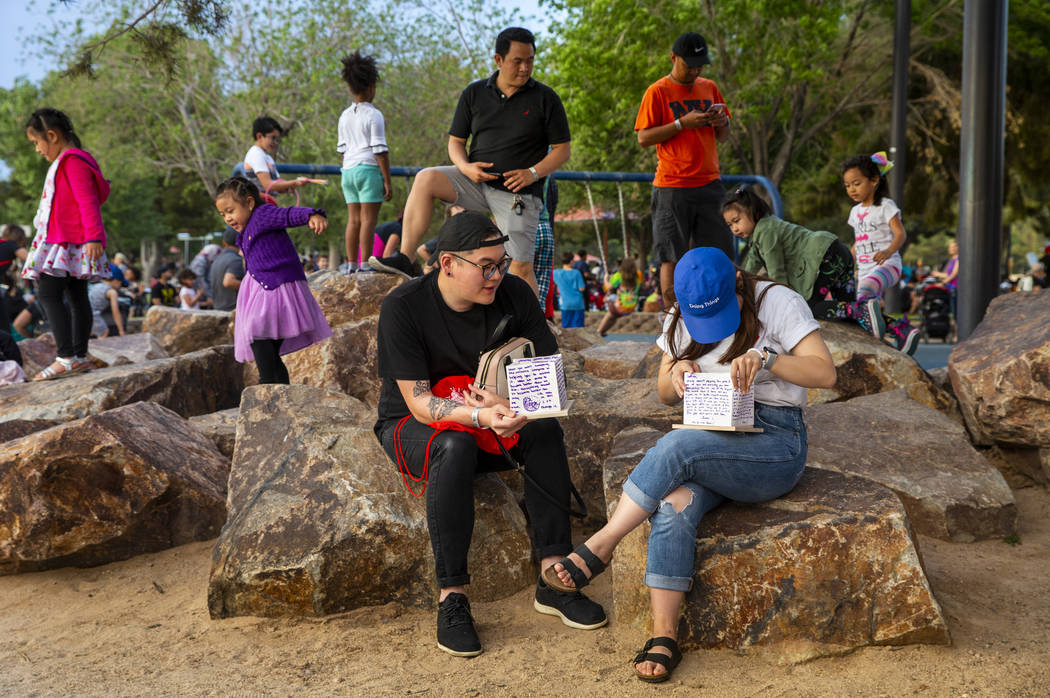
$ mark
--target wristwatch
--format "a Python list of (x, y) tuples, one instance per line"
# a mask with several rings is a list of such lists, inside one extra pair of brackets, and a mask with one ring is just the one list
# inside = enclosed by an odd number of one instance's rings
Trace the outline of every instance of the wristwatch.
[(778, 357), (778, 353), (773, 349), (767, 346), (763, 348), (763, 357), (762, 368), (770, 371)]

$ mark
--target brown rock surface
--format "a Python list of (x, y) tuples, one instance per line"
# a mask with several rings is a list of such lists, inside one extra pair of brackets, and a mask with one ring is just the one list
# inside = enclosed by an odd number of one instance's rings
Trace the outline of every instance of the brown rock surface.
[(353, 323), (371, 316), (378, 316), (382, 302), (388, 292), (404, 281), (398, 275), (374, 273), (365, 273), (348, 276), (333, 270), (313, 272), (308, 278), (311, 290), (332, 328), (345, 324)]
[[(382, 381), (378, 376), (378, 365), (377, 332), (378, 316), (372, 316), (338, 325), (333, 328), (333, 336), (329, 339), (283, 357), (293, 383), (308, 385), (345, 392), (372, 407), (377, 405)], [(391, 276), (378, 274), (360, 276)]]
[[(682, 647), (743, 649), (759, 645), (789, 661), (846, 652), (862, 646), (918, 643), (949, 644), (947, 622), (930, 588), (902, 506), (892, 492), (865, 479), (809, 468), (798, 486), (783, 498), (756, 505), (723, 504), (708, 514), (700, 525), (696, 550), (696, 572), (679, 628)], [(647, 521), (622, 540), (612, 560), (616, 623), (642, 635), (651, 631), (648, 591), (643, 585), (649, 526)], [(605, 490), (610, 514), (620, 496), (623, 480), (662, 433), (638, 427), (620, 434), (605, 468)]]
[[(663, 312), (649, 312), (637, 311), (627, 316), (619, 318), (610, 332), (615, 333), (626, 333), (659, 334), (662, 330), (664, 316)], [(585, 325), (589, 328), (597, 328), (606, 313), (602, 312), (585, 312)]]
[(57, 354), (55, 341), (51, 333), (45, 333), (37, 337), (20, 340), (18, 345), (23, 357), (23, 367), (27, 380), (31, 380), (40, 371), (54, 361)]
[(180, 356), (88, 372), (50, 381), (0, 386), (0, 432), (6, 422), (19, 422), (23, 425), (67, 422), (138, 401), (153, 401), (185, 417), (213, 412), (239, 405), (242, 372), (234, 360), (232, 344), (207, 349)]
[(178, 308), (163, 306), (153, 306), (148, 310), (141, 332), (153, 334), (166, 351), (173, 356), (189, 353), (213, 346), (229, 344), (233, 342), (233, 321), (231, 312), (212, 310), (182, 310)]
[(1033, 447), (1050, 447), (1050, 295), (1043, 291), (1002, 295), (992, 300), (983, 319), (967, 340), (956, 345), (949, 357), (949, 374), (967, 426), (975, 443), (986, 446), (994, 443)]
[(131, 363), (140, 363), (156, 359), (169, 358), (169, 354), (155, 337), (149, 333), (139, 333), (122, 336), (114, 335), (99, 339), (94, 339), (89, 342), (89, 353), (98, 359), (111, 366), (123, 365)]
[[(207, 601), (212, 617), (241, 616), (321, 615), (391, 602), (428, 606), (434, 603), (436, 589), (423, 499), (412, 497), (371, 431), (375, 411), (349, 396), (308, 386), (255, 386), (244, 391), (237, 429), (237, 444), (229, 484), (229, 518), (214, 549)], [(476, 480), (476, 517), (471, 555), (471, 600), (502, 598), (536, 582), (524, 516), (506, 486), (493, 474)]]
[(882, 343), (853, 323), (821, 322), (821, 333), (831, 352), (837, 371), (837, 381), (832, 389), (808, 389), (808, 404), (818, 404), (900, 389), (905, 390), (912, 399), (958, 419), (958, 408), (952, 396), (940, 389), (914, 359)]
[(209, 441), (176, 414), (154, 403), (139, 402), (36, 433), (0, 446), (0, 575), (70, 566), (92, 566), (215, 536), (225, 518), (225, 490), (229, 464)]
[(195, 416), (189, 418), (190, 423), (203, 433), (227, 459), (232, 459), (235, 447), (236, 427), (239, 411), (238, 407), (207, 414)]
[(1029, 487), (1034, 483), (1045, 487), (1050, 484), (1050, 448), (1036, 448), (1012, 447), (1003, 445), (980, 450), (982, 454), (1000, 471), (1007, 482), (1013, 488)]
[(903, 501), (915, 531), (932, 537), (963, 542), (1004, 537), (1016, 532), (1017, 513), (1013, 495), (999, 471), (971, 446), (963, 427), (940, 413), (912, 400), (902, 390), (855, 398), (846, 402), (806, 407), (806, 415), (809, 426), (808, 465), (867, 478), (893, 490)]
[(604, 344), (605, 340), (597, 334), (596, 329), (584, 327), (582, 328), (561, 328), (560, 334), (556, 335), (557, 340), (560, 347), (565, 350), (577, 351), (577, 352), (592, 346)]
[(612, 379), (635, 378), (655, 378), (662, 352), (653, 342), (629, 341), (612, 341), (586, 348), (578, 352), (584, 357), (584, 371), (600, 378)]
[(566, 449), (573, 481), (586, 502), (590, 515), (583, 523), (584, 528), (596, 528), (605, 522), (605, 497), (602, 485), (602, 469), (617, 434), (624, 429), (633, 426), (647, 426), (666, 431), (670, 429), (670, 424), (682, 422), (682, 406), (669, 407), (660, 403), (656, 395), (656, 382), (651, 379), (604, 380), (584, 373), (574, 373), (566, 376), (569, 398), (575, 401), (568, 417), (558, 418), (565, 433)]

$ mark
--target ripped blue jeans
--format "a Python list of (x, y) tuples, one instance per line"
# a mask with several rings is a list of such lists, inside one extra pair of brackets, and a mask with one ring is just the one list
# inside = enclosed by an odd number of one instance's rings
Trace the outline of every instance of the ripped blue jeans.
[[(703, 515), (725, 500), (754, 503), (774, 499), (792, 490), (804, 472), (807, 449), (806, 430), (801, 408), (765, 405), (756, 402), (755, 426), (764, 429), (762, 433), (731, 432), (678, 429), (666, 434), (649, 450), (624, 483), (623, 493), (652, 515), (645, 582), (650, 587), (688, 592), (692, 583), (697, 529)], [(692, 492), (691, 501), (679, 512), (663, 498), (683, 485)]]

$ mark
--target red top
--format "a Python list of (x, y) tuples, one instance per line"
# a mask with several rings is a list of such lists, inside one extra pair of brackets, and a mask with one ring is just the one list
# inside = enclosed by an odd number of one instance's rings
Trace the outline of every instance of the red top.
[[(659, 187), (700, 187), (718, 179), (720, 175), (714, 127), (705, 126), (697, 129), (684, 129), (666, 141), (656, 145), (658, 163), (653, 185)], [(680, 85), (666, 76), (647, 88), (633, 128), (637, 131), (670, 123), (692, 110), (704, 111), (713, 104), (724, 104), (723, 98), (714, 81), (700, 77), (691, 85)]]
[(69, 148), (61, 154), (55, 177), (55, 192), (45, 240), (51, 244), (84, 244), (90, 242), (100, 242), (105, 248), (107, 239), (101, 216), (100, 205), (107, 200), (110, 190), (110, 184), (102, 175), (99, 165), (88, 152), (77, 148)]

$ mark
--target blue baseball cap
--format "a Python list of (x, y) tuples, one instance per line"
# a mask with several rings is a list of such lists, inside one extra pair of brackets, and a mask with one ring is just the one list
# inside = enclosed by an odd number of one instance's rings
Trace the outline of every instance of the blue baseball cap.
[(674, 273), (674, 290), (683, 321), (692, 339), (700, 343), (716, 343), (735, 333), (740, 323), (740, 313), (736, 291), (736, 269), (733, 263), (721, 249), (709, 247), (700, 247), (688, 251), (676, 265)]

